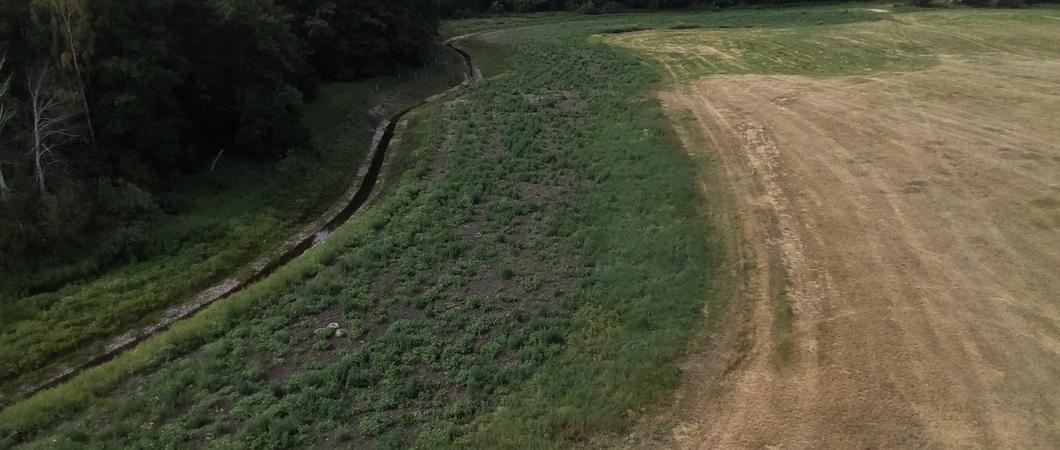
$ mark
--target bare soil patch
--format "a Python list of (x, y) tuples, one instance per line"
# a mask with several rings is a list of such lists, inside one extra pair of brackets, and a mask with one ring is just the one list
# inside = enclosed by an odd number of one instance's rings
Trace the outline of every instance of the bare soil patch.
[(737, 222), (746, 277), (740, 290), (746, 314), (735, 314), (729, 337), (745, 346), (741, 352), (712, 352), (710, 358), (692, 357), (686, 366), (687, 381), (678, 396), (677, 423), (666, 443), (676, 448), (1060, 448), (1060, 126), (1060, 62), (994, 56), (976, 61), (945, 59), (930, 70), (857, 77), (739, 76), (711, 77), (660, 96), (690, 153), (712, 153), (724, 168), (738, 207)]
[[(309, 366), (321, 366), (336, 361), (340, 355), (341, 350), (360, 346), (363, 341), (353, 339), (350, 335), (349, 322), (340, 308), (332, 307), (320, 312), (299, 324), (295, 329), (298, 336), (296, 343), (281, 357), (273, 359), (267, 366), (265, 371), (268, 378), (275, 381), (284, 380), (293, 375), (304, 372)], [(314, 345), (317, 341), (314, 334), (323, 332), (317, 330), (327, 330), (328, 339), (328, 346), (321, 348)]]

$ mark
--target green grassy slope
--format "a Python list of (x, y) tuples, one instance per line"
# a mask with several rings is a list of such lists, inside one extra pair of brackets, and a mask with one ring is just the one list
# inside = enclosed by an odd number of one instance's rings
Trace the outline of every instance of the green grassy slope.
[[(108, 338), (155, 321), (166, 308), (194, 296), (197, 292), (233, 273), (258, 256), (277, 247), (328, 206), (346, 190), (368, 148), (370, 129), (368, 109), (383, 102), (398, 108), (459, 83), (463, 69), (462, 60), (452, 52), (439, 48), (436, 61), (429, 67), (389, 77), (322, 87), (319, 100), (309, 104), (306, 118), (314, 138), (312, 148), (293, 151), (286, 159), (268, 165), (229, 158), (221, 161), (214, 173), (203, 173), (190, 177), (183, 188), (162, 195), (170, 213), (157, 221), (146, 236), (147, 245), (139, 259), (114, 267), (97, 267), (91, 254), (44, 271), (34, 269), (32, 274), (4, 274), (24, 285), (0, 297), (0, 400), (14, 393), (19, 386), (41, 379), (63, 362), (78, 360), (99, 351)], [(37, 279), (64, 279), (60, 288), (28, 295)], [(79, 273), (74, 279), (63, 278), (73, 272)]]
[[(510, 438), (578, 438), (597, 429), (621, 429), (627, 408), (663, 397), (676, 378), (675, 358), (700, 314), (711, 256), (690, 166), (666, 134), (664, 117), (645, 92), (656, 76), (634, 58), (605, 45), (588, 43), (581, 29), (561, 28), (522, 31), (494, 44), (511, 52), (509, 70), (471, 89), (462, 99), (415, 113), (396, 149), (414, 155), (400, 185), (326, 243), (261, 285), (232, 297), (166, 334), (68, 384), (2, 412), (0, 431), (11, 442), (29, 440), (28, 447), (91, 443), (107, 446), (208, 444), (220, 448), (273, 448), (309, 445), (446, 445), (459, 438), (478, 442), (479, 420), (508, 398), (510, 410), (533, 414), (533, 421), (496, 420), (502, 426), (525, 433)], [(346, 336), (329, 338), (325, 325), (337, 322)]]

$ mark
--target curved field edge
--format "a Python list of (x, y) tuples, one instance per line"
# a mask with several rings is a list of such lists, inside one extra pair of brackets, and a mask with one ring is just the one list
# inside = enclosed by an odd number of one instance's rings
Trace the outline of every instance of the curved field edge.
[[(783, 95), (769, 88), (789, 80), (802, 80), (807, 83), (853, 83), (870, 93), (880, 81), (902, 76), (921, 80), (918, 85), (931, 86), (926, 80), (934, 74), (937, 80), (952, 79), (957, 86), (975, 77), (952, 69), (955, 62), (975, 67), (1053, 63), (1060, 54), (1055, 26), (1060, 8), (1044, 7), (1030, 10), (922, 10), (870, 22), (796, 29), (758, 30), (682, 30), (656, 29), (606, 36), (606, 41), (637, 51), (677, 85), (660, 94), (676, 127), (688, 137), (686, 148), (701, 155), (718, 154), (711, 139), (702, 132), (710, 127), (691, 118), (692, 104), (707, 109), (722, 108), (703, 93), (726, 92), (725, 80), (747, 83), (733, 88), (747, 96), (729, 108), (763, 115), (766, 108), (747, 98), (767, 99), (779, 108), (788, 108), (788, 102), (803, 101), (802, 118), (811, 101), (803, 98), (804, 87), (788, 89)], [(788, 409), (804, 412), (811, 408), (785, 401), (786, 409), (767, 402), (774, 415), (798, 419), (764, 425), (756, 420), (769, 414), (746, 413), (746, 405), (755, 405), (755, 398), (725, 396), (738, 390), (732, 386), (731, 370), (750, 365), (746, 360), (756, 357), (771, 359), (768, 367), (780, 373), (792, 373), (792, 360), (816, 361), (814, 357), (792, 356), (804, 348), (816, 348), (821, 344), (797, 345), (793, 331), (799, 322), (792, 301), (781, 293), (775, 301), (772, 321), (751, 331), (750, 323), (738, 323), (740, 314), (750, 316), (750, 311), (734, 311), (732, 325), (710, 340), (731, 342), (726, 346), (705, 345), (693, 354), (675, 409), (637, 429), (653, 443), (645, 447), (677, 447), (701, 445), (732, 429), (738, 429), (729, 436), (753, 447), (765, 442), (780, 446), (799, 424), (814, 423), (812, 418), (789, 413)], [(860, 446), (881, 447), (856, 413), (830, 411), (855, 424), (834, 436), (816, 428), (809, 434), (812, 442), (828, 442), (837, 435), (851, 438), (847, 442), (877, 442)], [(971, 96), (957, 97), (943, 89), (925, 89), (927, 99), (979, 97)], [(752, 387), (742, 390), (775, 399), (777, 389)], [(908, 443), (919, 437), (914, 430), (900, 429), (893, 434)], [(1019, 427), (1016, 415), (998, 412), (1005, 417), (1007, 430)], [(872, 401), (862, 397), (852, 409), (859, 411), (881, 410), (864, 406)], [(821, 383), (836, 397), (845, 396), (833, 383)], [(747, 335), (757, 336), (759, 341), (774, 341), (775, 347), (762, 346)], [(727, 75), (686, 84), (681, 83), (708, 75)], [(976, 430), (975, 440), (982, 443), (989, 432)], [(961, 424), (955, 413), (945, 415), (950, 424)], [(989, 97), (999, 109), (1004, 95)], [(853, 114), (856, 109), (847, 104), (837, 110)], [(961, 399), (960, 411), (976, 411)], [(987, 430), (986, 420), (967, 421)], [(768, 45), (790, 39), (791, 45), (781, 47)], [(784, 284), (784, 271), (771, 269)], [(725, 440), (718, 446), (744, 446)], [(772, 387), (795, 385), (789, 379)], [(1008, 75), (1021, 82), (1027, 75)], [(825, 423), (847, 423), (830, 417)], [(863, 336), (867, 327), (853, 326)], [(952, 442), (953, 434), (936, 442)], [(748, 54), (739, 50), (756, 49), (758, 54)], [(785, 293), (786, 285), (772, 290)], [(1012, 400), (1017, 395), (1007, 394), (1002, 397)], [(852, 58), (852, 49), (863, 51)], [(986, 391), (975, 398), (989, 398)], [(824, 399), (822, 405), (838, 404)], [(890, 378), (913, 379), (907, 375)], [(904, 417), (898, 411), (890, 417)], [(996, 72), (980, 70), (996, 77)], [(1023, 432), (1010, 435), (1028, 437)]]
[[(1014, 10), (955, 9), (938, 10), (852, 4), (827, 7), (803, 7), (784, 10), (730, 13), (745, 19), (733, 19), (733, 25), (719, 26), (709, 21), (689, 21), (683, 26), (673, 26), (671, 21), (661, 22), (643, 21), (628, 32), (607, 34), (602, 38), (607, 42), (637, 51), (674, 82), (686, 82), (709, 76), (730, 75), (802, 75), (816, 77), (847, 75), (870, 76), (877, 73), (921, 70), (933, 66), (945, 55), (971, 57), (1001, 53), (1029, 58), (1056, 57), (1060, 52), (1050, 29), (1056, 22), (1057, 7), (1051, 6)], [(1018, 34), (1010, 32), (1013, 24), (1025, 24)]]
[[(562, 446), (600, 432), (621, 432), (629, 426), (632, 412), (668, 397), (678, 378), (677, 361), (701, 316), (710, 266), (715, 263), (692, 168), (669, 135), (662, 112), (646, 92), (657, 76), (630, 55), (599, 43), (588, 43), (583, 29), (558, 25), (514, 31), (506, 39), (512, 69), (471, 89), (463, 99), (415, 113), (408, 123), (409, 135), (398, 145), (412, 153), (400, 185), (322, 244), (274, 275), (108, 363), (0, 413), (0, 435), (11, 445), (42, 437), (28, 446), (86, 442), (187, 444), (189, 439), (215, 447), (283, 447), (331, 441), (431, 447)], [(276, 382), (271, 358), (240, 346), (279, 346), (278, 353), (292, 358), (300, 353), (276, 335), (322, 334), (305, 319), (328, 314), (341, 307), (344, 327), (368, 343), (339, 350), (330, 338), (313, 338), (314, 351), (339, 353), (338, 360), (315, 361)], [(419, 366), (392, 361), (412, 374), (374, 372), (362, 362), (390, 355), (395, 348), (430, 353), (429, 340), (448, 339), (435, 318), (449, 319), (469, 331), (453, 340), (469, 346), (462, 351), (445, 342), (423, 360), (452, 365), (453, 374), (427, 367), (429, 376), (419, 377)], [(541, 304), (522, 305), (519, 298), (473, 295), (445, 307), (473, 311), (449, 316), (431, 305), (446, 299), (448, 288), (470, 292), (477, 272), (492, 265), (505, 266), (499, 278), (514, 278), (521, 293)], [(380, 310), (376, 300), (362, 295), (386, 278), (399, 280), (398, 286), (382, 286), (403, 304), (384, 305), (405, 315), (361, 321), (355, 314)], [(456, 230), (477, 223), (480, 209), (485, 216), (481, 241), (454, 236)], [(348, 399), (352, 392), (375, 407), (344, 412), (332, 396)], [(534, 225), (527, 243), (512, 243), (525, 220)], [(522, 314), (489, 303), (504, 300), (530, 309)], [(238, 423), (229, 426), (203, 414), (205, 410)], [(427, 420), (401, 410), (413, 404)], [(442, 394), (454, 393), (460, 398), (447, 405)], [(374, 323), (387, 327), (376, 335)], [(373, 394), (362, 383), (379, 387)]]

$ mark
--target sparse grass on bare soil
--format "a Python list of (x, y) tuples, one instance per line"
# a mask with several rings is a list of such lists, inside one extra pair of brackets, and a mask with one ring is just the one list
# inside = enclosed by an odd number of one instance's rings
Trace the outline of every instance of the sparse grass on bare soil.
[(609, 41), (640, 50), (678, 83), (659, 95), (692, 158), (715, 157), (724, 168), (738, 207), (732, 226), (743, 235), (740, 257), (750, 266), (731, 328), (718, 335), (719, 341), (744, 347), (738, 352), (706, 346), (717, 358), (691, 357), (673, 412), (643, 428), (650, 446), (686, 448), (1055, 448), (1060, 447), (1060, 271), (1060, 38), (1060, 9), (1013, 11), (926, 11), (888, 16), (881, 21), (803, 29), (650, 31), (612, 36)]
[(831, 8), (832, 14), (858, 20), (840, 24), (825, 24), (814, 21), (816, 16), (806, 9), (763, 11), (762, 15), (775, 14), (791, 18), (785, 26), (760, 26), (751, 18), (743, 20), (746, 25), (684, 29), (657, 27), (642, 31), (609, 35), (608, 42), (638, 51), (662, 68), (674, 81), (690, 81), (701, 77), (731, 74), (798, 74), (812, 76), (846, 75), (926, 68), (938, 62), (939, 55), (957, 54), (964, 55), (998, 53), (1035, 58), (1050, 58), (1060, 56), (1060, 46), (1056, 40), (1056, 8), (1015, 11), (982, 10), (889, 12), (874, 12), (877, 8), (850, 7)]

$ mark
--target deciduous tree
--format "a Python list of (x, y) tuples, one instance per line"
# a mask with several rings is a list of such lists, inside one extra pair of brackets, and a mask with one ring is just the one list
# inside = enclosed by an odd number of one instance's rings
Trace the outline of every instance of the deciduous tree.
[(58, 49), (60, 65), (73, 71), (87, 127), (91, 141), (95, 144), (95, 136), (91, 110), (89, 106), (87, 80), (88, 75), (83, 67), (91, 56), (94, 46), (94, 35), (91, 24), (91, 9), (87, 0), (35, 0), (37, 6), (48, 11), (51, 16), (55, 45)]
[[(8, 147), (4, 140), (8, 122), (14, 117), (15, 111), (10, 99), (8, 95), (10, 86), (11, 75), (7, 75), (0, 84), (0, 200), (6, 200), (10, 188), (4, 175), (3, 169), (5, 164), (12, 165), (14, 163), (3, 158), (6, 152), (2, 151)], [(7, 63), (7, 57), (4, 55), (0, 57), (0, 76), (3, 76), (4, 70)]]
[(79, 136), (76, 125), (73, 123), (72, 116), (64, 107), (60, 94), (60, 90), (55, 82), (52, 66), (48, 64), (43, 64), (37, 69), (27, 72), (27, 89), (31, 118), (31, 147), (29, 153), (33, 165), (34, 177), (40, 195), (47, 193), (46, 180), (49, 167), (58, 161), (57, 150)]
[[(418, 62), (435, 37), (439, 21), (439, 7), (432, 0), (282, 0), (294, 15), (299, 35), (305, 40), (309, 61), (321, 74), (330, 79), (350, 79), (376, 75), (398, 66)], [(489, 0), (483, 0), (483, 9), (489, 6)]]

